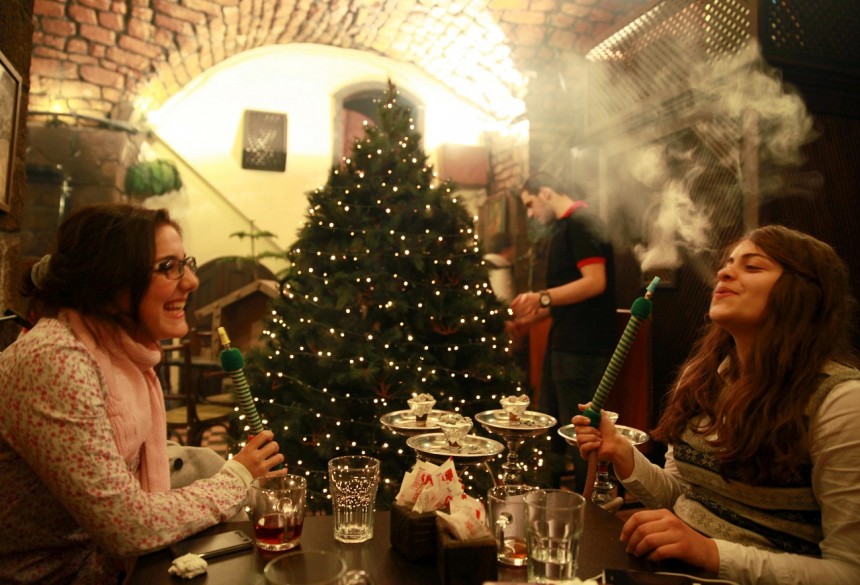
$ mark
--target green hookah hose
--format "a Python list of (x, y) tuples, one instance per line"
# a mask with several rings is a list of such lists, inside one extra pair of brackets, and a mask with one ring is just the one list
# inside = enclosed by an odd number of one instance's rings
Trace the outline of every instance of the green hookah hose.
[(231, 347), (229, 338), (223, 327), (218, 327), (218, 332), (220, 336), (222, 347), (219, 357), (223, 370), (230, 375), (233, 383), (234, 394), (247, 419), (251, 434), (256, 435), (262, 432), (264, 428), (258, 413), (247, 381), (244, 372), (244, 360), (240, 350)]
[[(651, 283), (647, 286), (644, 296), (636, 299), (630, 309), (631, 315), (590, 404), (582, 414), (589, 418), (593, 427), (599, 427), (601, 419), (601, 410), (616, 379), (625, 359), (631, 348), (642, 322), (650, 316), (652, 308), (651, 298), (660, 281), (659, 277), (654, 277)], [(596, 471), (596, 450), (590, 454), (588, 461), (588, 471), (583, 495), (589, 499), (593, 490)]]

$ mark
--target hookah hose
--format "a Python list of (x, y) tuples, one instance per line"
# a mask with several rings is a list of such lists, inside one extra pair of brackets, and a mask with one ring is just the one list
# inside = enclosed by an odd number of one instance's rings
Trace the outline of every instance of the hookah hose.
[[(250, 430), (250, 438), (265, 430), (257, 410), (247, 381), (244, 372), (244, 359), (239, 349), (231, 347), (230, 340), (224, 328), (218, 326), (218, 332), (221, 340), (222, 350), (219, 355), (220, 362), (223, 370), (230, 375), (233, 383), (234, 394), (247, 419)], [(282, 463), (273, 467), (272, 471), (282, 469), (286, 466)]]
[[(631, 316), (619, 341), (590, 404), (582, 414), (589, 418), (593, 427), (599, 427), (601, 419), (601, 410), (608, 396), (609, 391), (613, 385), (643, 321), (650, 316), (652, 308), (651, 297), (660, 281), (659, 277), (655, 277), (647, 287), (644, 296), (636, 299), (630, 308)], [(589, 454), (588, 463), (588, 468), (583, 496), (590, 499), (594, 487), (597, 463), (597, 454), (595, 450)]]
[(218, 332), (221, 340), (222, 350), (219, 355), (220, 362), (223, 370), (230, 375), (233, 383), (234, 394), (247, 419), (252, 435), (260, 434), (264, 429), (252, 397), (249, 386), (244, 373), (244, 359), (239, 349), (231, 347), (229, 338), (223, 327), (218, 327)]

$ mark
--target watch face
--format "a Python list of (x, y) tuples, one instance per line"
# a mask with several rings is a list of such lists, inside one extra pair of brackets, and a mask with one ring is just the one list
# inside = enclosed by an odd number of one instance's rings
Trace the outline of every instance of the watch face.
[(540, 297), (540, 305), (543, 307), (549, 307), (551, 303), (551, 298), (549, 294), (547, 293), (543, 293)]

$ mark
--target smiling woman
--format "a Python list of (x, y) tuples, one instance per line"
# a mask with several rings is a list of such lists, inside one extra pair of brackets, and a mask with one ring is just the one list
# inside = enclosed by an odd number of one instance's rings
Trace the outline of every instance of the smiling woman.
[(33, 583), (47, 582), (117, 584), (119, 567), (132, 557), (167, 546), (229, 517), (240, 511), (249, 483), (284, 460), (269, 431), (257, 435), (214, 475), (180, 491), (170, 490), (163, 394), (153, 367), (162, 360), (159, 339), (186, 335), (185, 307), (189, 294), (198, 287), (195, 258), (186, 256), (179, 228), (165, 211), (117, 204), (81, 208), (60, 225), (54, 252), (37, 263), (22, 282), (22, 293), (35, 301), (39, 322), (0, 355), (0, 477), (0, 498), (6, 503), (0, 510), (0, 582)]
[(736, 346), (743, 345), (740, 355), (745, 355), (766, 316), (771, 290), (783, 272), (783, 267), (749, 240), (744, 240), (731, 252), (723, 266), (717, 273), (718, 283), (713, 293), (709, 314), (710, 318), (733, 336)]
[(190, 293), (197, 289), (199, 282), (196, 276), (196, 260), (192, 257), (186, 257), (179, 230), (172, 225), (166, 224), (158, 227), (155, 234), (155, 256), (156, 262), (147, 292), (141, 301), (139, 310), (142, 330), (150, 342), (156, 342), (162, 339), (184, 337), (189, 330), (185, 318), (185, 307)]
[(573, 417), (582, 454), (597, 451), (599, 459), (611, 461), (627, 489), (653, 509), (633, 514), (621, 533), (629, 552), (655, 560), (678, 558), (740, 583), (860, 583), (860, 464), (855, 421), (860, 417), (860, 375), (848, 341), (853, 315), (847, 267), (828, 244), (782, 226), (767, 226), (754, 230), (729, 250), (717, 275), (709, 314), (712, 321), (683, 368), (653, 437), (669, 443), (664, 469), (650, 463), (621, 436), (606, 416), (595, 430), (584, 416)]

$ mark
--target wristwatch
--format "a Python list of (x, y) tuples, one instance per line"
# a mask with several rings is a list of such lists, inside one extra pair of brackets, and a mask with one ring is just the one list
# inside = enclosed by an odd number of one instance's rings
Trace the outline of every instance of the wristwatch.
[(551, 306), (552, 301), (551, 296), (548, 291), (544, 290), (539, 292), (540, 297), (539, 302), (541, 308), (547, 308)]

